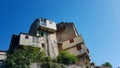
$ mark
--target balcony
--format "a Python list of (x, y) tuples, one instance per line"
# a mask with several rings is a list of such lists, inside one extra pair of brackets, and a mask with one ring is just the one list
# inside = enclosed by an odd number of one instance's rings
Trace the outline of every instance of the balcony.
[(56, 33), (57, 28), (56, 27), (56, 23), (52, 21), (46, 19), (40, 18), (39, 19), (39, 25), (38, 29), (50, 32), (54, 33), (55, 31)]
[(63, 49), (67, 49), (75, 46), (78, 44), (82, 44), (83, 42), (82, 37), (80, 36), (78, 37), (71, 39), (73, 40), (68, 40), (62, 43), (62, 45)]

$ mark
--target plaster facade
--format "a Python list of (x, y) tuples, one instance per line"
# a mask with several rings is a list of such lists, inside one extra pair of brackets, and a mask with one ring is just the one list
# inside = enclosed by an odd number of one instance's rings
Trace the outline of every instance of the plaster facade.
[(5, 60), (7, 58), (6, 53), (6, 51), (0, 51), (0, 60)]
[(30, 27), (28, 34), (22, 33), (21, 33), (18, 35), (13, 35), (12, 38), (9, 50), (14, 50), (14, 48), (19, 46), (20, 45), (29, 46), (38, 47), (44, 49), (47, 56), (49, 56), (53, 58), (56, 58), (58, 55), (60, 51), (65, 50), (79, 58), (77, 65), (81, 66), (83, 68), (91, 68), (89, 67), (90, 61), (89, 51), (88, 48), (86, 46), (84, 41), (81, 35), (79, 35), (76, 29), (74, 24), (70, 22), (65, 22), (67, 23), (62, 22), (56, 25), (55, 22), (52, 21), (47, 19), (41, 18), (39, 18), (35, 20)]
[(58, 28), (57, 32), (57, 36), (58, 44), (59, 52), (63, 50), (65, 50), (69, 52), (69, 53), (74, 55), (79, 58), (77, 65), (79, 65), (83, 68), (88, 68), (86, 67), (90, 68), (89, 63), (90, 65), (90, 61), (89, 50), (87, 48), (81, 35), (79, 35), (73, 23), (66, 23), (62, 22), (58, 24), (57, 23), (57, 28)]

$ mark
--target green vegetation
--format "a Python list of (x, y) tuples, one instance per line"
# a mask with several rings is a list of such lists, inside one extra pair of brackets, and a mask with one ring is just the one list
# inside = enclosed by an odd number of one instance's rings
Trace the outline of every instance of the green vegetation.
[(34, 62), (43, 62), (45, 58), (45, 54), (41, 51), (42, 50), (36, 47), (24, 46), (23, 47), (16, 50), (15, 50), (13, 54), (9, 54), (7, 55), (7, 59), (4, 65), (2, 66), (5, 68), (29, 68), (30, 64)]
[[(77, 59), (76, 56), (69, 54), (68, 52), (65, 51), (62, 51), (62, 52), (61, 51), (57, 58), (52, 59), (49, 57), (47, 57), (45, 62), (42, 62), (41, 66), (42, 68), (66, 68), (66, 66), (65, 65), (75, 64), (77, 62)], [(66, 64), (64, 65), (64, 64)]]
[(50, 62), (43, 62), (41, 65), (42, 68), (66, 68), (66, 66), (62, 64)]
[(58, 63), (62, 63), (66, 65), (74, 64), (78, 61), (77, 60), (76, 56), (72, 55), (65, 51), (62, 51), (57, 58), (58, 62)]
[(57, 58), (51, 59), (51, 58), (50, 56), (46, 57), (45, 58), (45, 54), (40, 48), (36, 47), (26, 46), (21, 46), (21, 47), (14, 50), (13, 53), (10, 53), (8, 52), (6, 61), (5, 62), (2, 68), (30, 68), (30, 64), (33, 63), (37, 63), (35, 62), (40, 63), (41, 63), (41, 67), (44, 68), (66, 68), (65, 64), (66, 65), (75, 64), (77, 60), (77, 58), (73, 55), (72, 55), (65, 51), (63, 51), (59, 54)]
[(13, 53), (10, 53), (8, 52), (6, 61), (5, 62), (3, 66), (1, 67), (4, 68), (30, 68), (30, 64), (33, 63), (37, 63), (35, 62), (40, 63), (41, 63), (41, 67), (44, 68), (66, 68), (66, 66), (64, 65), (75, 64), (77, 60), (77, 58), (73, 55), (72, 55), (65, 51), (62, 51), (58, 57), (53, 59), (52, 60), (50, 56), (46, 57), (45, 54), (40, 48), (36, 47), (25, 46), (21, 46), (21, 47), (14, 50)]
[(108, 62), (104, 62), (106, 63), (102, 64), (102, 66), (110, 68), (112, 68), (112, 65)]

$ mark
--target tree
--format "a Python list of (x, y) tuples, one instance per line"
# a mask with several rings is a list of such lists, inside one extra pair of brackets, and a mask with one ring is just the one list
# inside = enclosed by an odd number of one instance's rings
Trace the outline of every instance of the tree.
[(60, 52), (59, 56), (57, 57), (58, 63), (62, 63), (66, 65), (75, 64), (77, 60), (76, 56), (72, 55), (65, 51), (61, 51), (63, 52)]
[(112, 66), (109, 62), (105, 62), (105, 63), (101, 65), (104, 67), (112, 68)]
[(7, 59), (4, 66), (6, 68), (29, 68), (30, 64), (34, 62), (40, 62), (44, 61), (45, 57), (45, 53), (44, 55), (43, 51), (40, 51), (42, 50), (37, 47), (23, 46), (21, 47), (23, 48), (20, 48), (16, 50), (15, 50), (13, 54), (9, 54), (7, 55)]

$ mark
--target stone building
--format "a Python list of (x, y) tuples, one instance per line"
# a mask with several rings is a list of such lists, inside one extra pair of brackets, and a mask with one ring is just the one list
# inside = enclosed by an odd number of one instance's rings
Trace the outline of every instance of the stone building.
[(59, 52), (63, 50), (70, 52), (69, 53), (74, 55), (78, 57), (79, 58), (78, 62), (79, 61), (77, 64), (81, 66), (83, 68), (89, 68), (90, 66), (89, 67), (90, 60), (89, 51), (85, 44), (83, 39), (81, 35), (79, 35), (73, 23), (66, 23), (60, 22), (62, 23), (57, 24), (57, 30), (56, 35), (57, 33), (57, 38), (58, 44)]
[(83, 68), (90, 68), (89, 64), (90, 62), (89, 50), (88, 49), (86, 46), (84, 41), (81, 35), (79, 35), (76, 29), (74, 24), (69, 22), (70, 23), (66, 23), (62, 22), (56, 25), (57, 24), (53, 21), (43, 18), (39, 18), (35, 20), (30, 27), (28, 34), (24, 33), (20, 33), (19, 35), (13, 35), (11, 41), (9, 51), (12, 53), (16, 47), (18, 47), (22, 45), (26, 46), (41, 47), (39, 48), (44, 49), (47, 56), (51, 56), (52, 58), (56, 58), (60, 51), (65, 50), (79, 58), (77, 65), (79, 65)]
[(39, 47), (45, 50), (46, 54), (47, 55), (53, 57), (51, 58), (56, 58), (56, 57), (58, 54), (58, 49), (56, 35), (56, 29), (57, 31), (56, 27), (56, 23), (50, 20), (42, 18), (39, 18), (37, 19), (33, 22), (31, 26), (28, 34), (22, 33), (21, 33), (18, 35), (13, 35), (12, 38), (10, 45), (9, 51), (12, 52), (13, 52), (15, 48), (20, 46), (21, 45), (28, 46)]
[(40, 19), (36, 19), (31, 26), (29, 32), (30, 35), (39, 36), (40, 38), (44, 38), (44, 42), (38, 41), (40, 42), (42, 46), (44, 46), (45, 49), (47, 54), (48, 55), (52, 57), (56, 57), (58, 54), (58, 48), (57, 43), (56, 32), (57, 28), (56, 27), (56, 23), (50, 20), (42, 18), (38, 18)]

